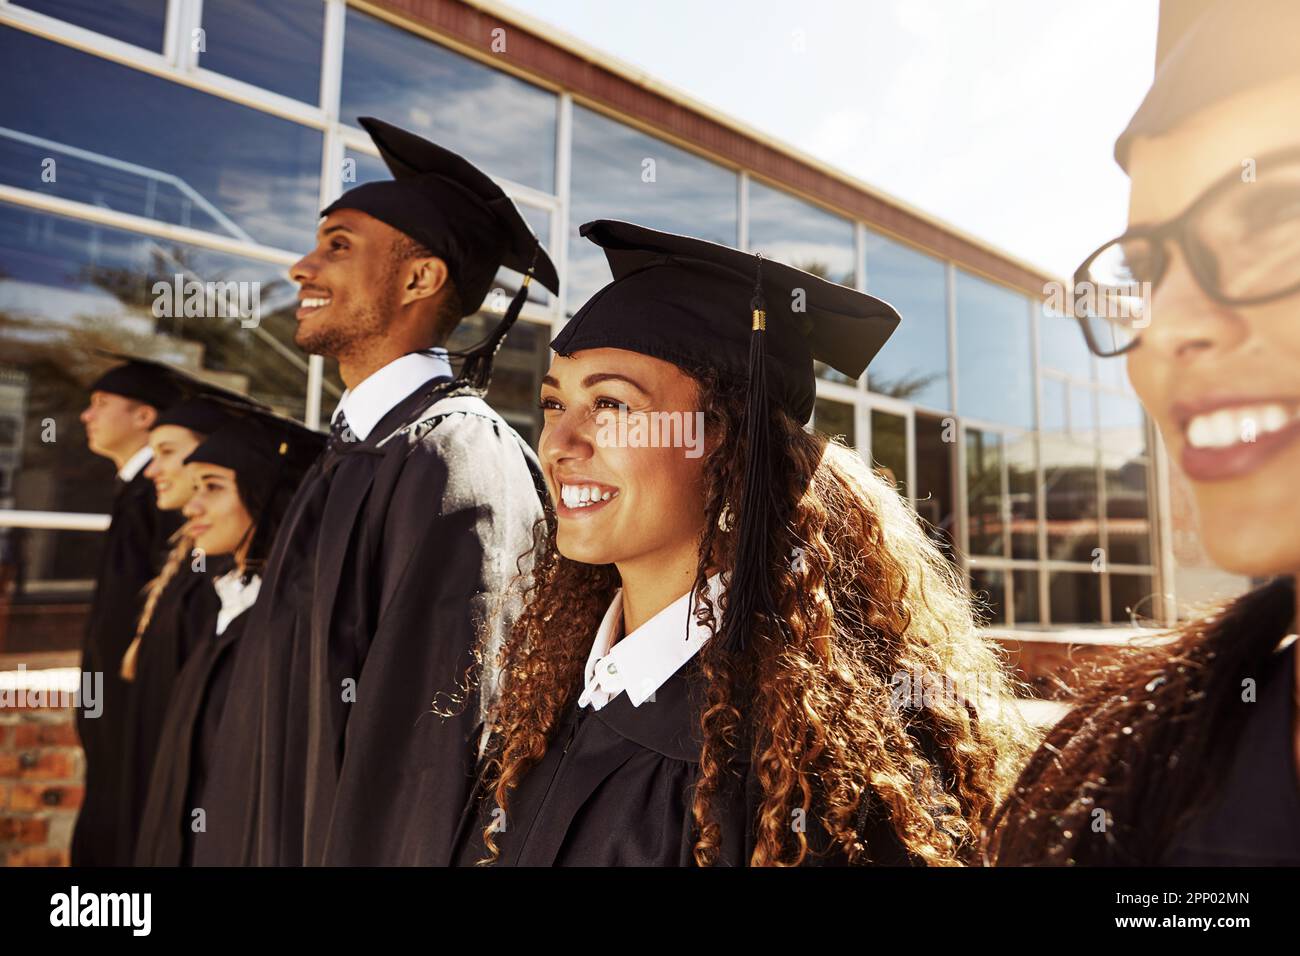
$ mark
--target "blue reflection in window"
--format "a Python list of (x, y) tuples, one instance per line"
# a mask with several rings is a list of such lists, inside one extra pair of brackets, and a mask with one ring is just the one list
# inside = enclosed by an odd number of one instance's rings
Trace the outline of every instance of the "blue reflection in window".
[(1033, 427), (1031, 343), (1028, 300), (1022, 295), (958, 270), (956, 278), (956, 321), (958, 344), (958, 409), (962, 415), (1000, 423), (1026, 427)]
[(372, 116), (422, 135), (461, 154), (488, 173), (549, 193), (554, 193), (556, 98), (553, 94), (354, 9), (347, 10), (340, 113), (345, 122), (354, 123), (360, 116)]
[(155, 52), (162, 52), (164, 39), (167, 0), (19, 0), (17, 5)]
[[(224, 384), (253, 395), (296, 417), (302, 417), (306, 388), (307, 359), (293, 344), (297, 290), (282, 266), (0, 203), (0, 308), (7, 320), (0, 327), (0, 354), (19, 365), (39, 360), (67, 362), (69, 350), (98, 346), (157, 355), (182, 364), (201, 363), (204, 369), (225, 374)], [(178, 273), (184, 282), (257, 282), (258, 324), (245, 326), (237, 316), (222, 316), (213, 309), (206, 315), (154, 314), (157, 282), (172, 286)]]
[(943, 263), (869, 231), (866, 236), (866, 291), (894, 305), (903, 320), (869, 368), (868, 382), (870, 390), (941, 410), (951, 410), (950, 402), (945, 267)]
[(319, 93), (325, 4), (320, 0), (278, 0), (273, 4), (251, 0), (204, 0), (202, 11), (205, 49), (200, 54), (200, 66), (313, 105), (319, 103)]
[(604, 255), (598, 247), (579, 236), (578, 226), (596, 218), (624, 219), (652, 228), (735, 246), (738, 240), (737, 177), (734, 172), (587, 109), (574, 106), (573, 116), (567, 307), (570, 314), (611, 279)]
[[(317, 216), (322, 133), (12, 29), (0, 28), (0, 62), (28, 80), (28, 95), (0, 97), (0, 181), (21, 188), (290, 250), (309, 248)], [(54, 181), (42, 174), (53, 169)]]
[(749, 249), (834, 282), (853, 288), (855, 280), (854, 226), (851, 222), (762, 183), (751, 180), (749, 184)]
[(1045, 308), (1041, 311), (1040, 328), (1041, 357), (1043, 366), (1064, 372), (1084, 381), (1092, 380), (1092, 363), (1091, 356), (1077, 322)]

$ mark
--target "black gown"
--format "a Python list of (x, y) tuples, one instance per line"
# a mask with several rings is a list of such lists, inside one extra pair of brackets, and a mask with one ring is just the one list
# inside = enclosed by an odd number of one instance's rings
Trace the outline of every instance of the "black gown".
[(98, 717), (87, 717), (84, 706), (76, 711), (77, 729), (85, 755), (85, 793), (72, 838), (70, 858), (74, 866), (129, 865), (131, 848), (121, 829), (119, 802), (123, 783), (124, 742), (128, 726), (131, 686), (120, 677), (121, 660), (134, 636), (146, 588), (162, 564), (169, 536), (180, 526), (179, 516), (157, 510), (154, 486), (142, 471), (116, 490), (83, 645), (82, 671), (103, 676), (102, 709)]
[(1300, 786), (1294, 749), (1296, 658), (1297, 641), (1277, 652), (1259, 686), (1257, 700), (1245, 724), (1230, 765), (1223, 768), (1222, 782), (1213, 798), (1205, 803), (1173, 840), (1158, 864), (1166, 866), (1300, 866)]
[[(235, 667), (241, 706), (229, 708), (208, 809), (210, 840), (196, 850), (198, 865), (437, 865), (449, 862), (454, 827), (473, 785), (474, 731), (481, 717), (476, 696), (448, 720), (430, 712), (440, 695), (456, 691), (471, 664), (479, 627), (516, 573), (516, 557), (531, 550), (533, 525), (541, 516), (542, 479), (535, 456), (519, 436), (479, 398), (464, 396), (429, 420), (428, 409), (452, 384), (443, 378), (426, 383), (391, 410), (363, 441), (328, 448), (306, 477), (281, 526)], [(355, 702), (345, 701), (344, 681), (355, 681)]]
[[(462, 817), (456, 840), (456, 866), (470, 866), (486, 857), (483, 828), (495, 821), (500, 865), (541, 866), (694, 866), (691, 797), (699, 771), (698, 704), (692, 701), (691, 687), (700, 681), (698, 662), (693, 659), (656, 691), (653, 699), (635, 708), (625, 692), (598, 710), (577, 707), (577, 692), (541, 761), (532, 767), (510, 797), (506, 815), (500, 815), (492, 798), (478, 789)], [(755, 778), (744, 763), (744, 783), (720, 801), (721, 851), (717, 866), (746, 866), (755, 846), (754, 822), (761, 795)], [(874, 865), (920, 865), (899, 842), (882, 805), (867, 803), (857, 825)], [(810, 850), (825, 851), (831, 842), (812, 812), (805, 823)], [(846, 859), (838, 853), (810, 853), (803, 865), (844, 865)]]
[(230, 698), (234, 650), (243, 634), (249, 615), (248, 610), (234, 618), (219, 636), (215, 631), (215, 617), (205, 637), (197, 642), (176, 677), (165, 718), (150, 781), (135, 856), (136, 866), (192, 866), (196, 847), (208, 840), (219, 840), (205, 820), (196, 833), (196, 809), (206, 814), (211, 792), (209, 786), (214, 759), (226, 743), (220, 739), (220, 726), (227, 704), (239, 705), (238, 697)]
[(163, 730), (172, 688), (191, 649), (214, 631), (221, 604), (211, 583), (212, 576), (228, 569), (227, 560), (218, 568), (212, 565), (206, 571), (193, 571), (188, 561), (168, 583), (159, 596), (149, 623), (142, 636), (136, 658), (136, 672), (132, 687), (124, 748), (123, 788), (120, 806), (122, 831), (133, 856), (139, 832), (155, 758)]

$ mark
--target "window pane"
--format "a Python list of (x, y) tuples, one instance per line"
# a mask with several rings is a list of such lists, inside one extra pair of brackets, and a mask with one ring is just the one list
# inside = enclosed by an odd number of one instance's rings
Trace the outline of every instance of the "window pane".
[(1154, 600), (1154, 587), (1152, 577), (1148, 575), (1110, 574), (1111, 602), (1111, 623), (1127, 625), (1140, 626), (1142, 621), (1158, 618), (1161, 609), (1158, 602)]
[[(853, 223), (779, 190), (751, 180), (749, 184), (749, 249), (831, 281), (850, 287), (855, 285), (856, 260)], [(853, 384), (855, 380), (818, 361), (815, 374), (827, 380)]]
[(202, 10), (205, 49), (200, 54), (200, 66), (311, 104), (319, 103), (321, 63), (325, 4), (320, 0), (278, 0), (273, 4), (251, 0), (204, 0)]
[(1096, 416), (1094, 412), (1094, 390), (1086, 386), (1069, 385), (1069, 396), (1070, 432), (1077, 441), (1096, 444)]
[(1015, 617), (1016, 626), (1032, 626), (1041, 624), (1041, 609), (1038, 592), (1039, 582), (1039, 571), (1015, 570), (1013, 574)]
[(1045, 368), (1053, 369), (1085, 382), (1092, 380), (1091, 355), (1077, 322), (1043, 307), (1040, 313), (1040, 339), (1042, 363)]
[(940, 410), (950, 410), (945, 267), (943, 263), (876, 234), (866, 232), (866, 286), (868, 291), (894, 305), (903, 320), (870, 366), (867, 379), (871, 390)]
[[(100, 532), (60, 531), (0, 527), (0, 655), (80, 650), (105, 535)], [(88, 460), (83, 489), (87, 497), (79, 504), (80, 511), (108, 513), (111, 507), (113, 466), (105, 459), (97, 458), (84, 448), (84, 439), (77, 450)], [(59, 454), (77, 454), (73, 449), (61, 449)]]
[(856, 448), (856, 437), (853, 405), (818, 397), (815, 403), (813, 426), (816, 430), (829, 437), (839, 437), (849, 448)]
[(1039, 556), (1037, 500), (1036, 443), (1032, 432), (1021, 435), (1005, 435), (1011, 519), (1012, 558), (1036, 560)]
[(737, 242), (737, 177), (734, 172), (577, 105), (573, 110), (572, 157), (572, 188), (569, 237), (567, 312), (571, 314), (611, 279), (602, 250), (578, 235), (578, 226), (597, 217), (623, 219), (657, 229), (735, 246)]
[(555, 192), (556, 97), (551, 93), (350, 7), (346, 18), (340, 115), (347, 123), (363, 116), (374, 116), (428, 138), (459, 153), (486, 172), (549, 193)]
[(1084, 450), (1072, 460), (1045, 461), (1044, 472), (1048, 556), (1052, 559), (1093, 563), (1095, 550), (1100, 548), (1100, 534), (1096, 469), (1093, 450)]
[[(92, 345), (154, 356), (202, 372), (233, 389), (251, 394), (296, 419), (304, 414), (307, 360), (292, 344), (296, 290), (279, 266), (0, 204), (0, 352), (7, 366), (29, 377), (27, 422), (54, 419), (61, 453), (49, 462), (56, 470), (72, 459), (62, 452), (82, 432), (77, 417), (87, 398), (83, 388), (103, 363), (83, 352)], [(86, 510), (78, 494), (62, 498), (60, 471), (34, 486), (18, 482), (18, 507), (42, 510)], [(178, 298), (174, 291), (178, 273), (184, 283), (226, 283), (259, 310), (255, 321), (218, 311), (215, 299), (185, 288)], [(43, 448), (33, 446), (31, 453), (39, 458)]]
[(167, 0), (20, 0), (15, 4), (68, 22), (122, 41), (162, 53), (165, 28)]
[(1105, 391), (1098, 393), (1100, 426), (1100, 438), (1104, 454), (1110, 459), (1126, 460), (1146, 453), (1146, 432), (1142, 407), (1135, 397)]
[[(25, 95), (0, 97), (0, 125), (18, 134), (0, 133), (0, 181), (29, 190), (289, 250), (308, 249), (317, 219), (322, 133), (8, 28), (0, 28), (0, 63), (26, 79)], [(45, 182), (45, 169), (52, 169), (56, 180)], [(148, 109), (124, 108), (124, 104), (148, 104)]]
[(966, 471), (970, 554), (976, 555), (1002, 556), (1006, 554), (1006, 530), (1002, 494), (1002, 469), (1003, 461), (1002, 436), (998, 433), (967, 429), (966, 434)]
[(972, 568), (970, 572), (972, 596), (981, 608), (981, 617), (987, 625), (1007, 624), (1005, 571), (999, 570)]
[(1049, 575), (1050, 586), (1051, 620), (1053, 624), (1092, 624), (1101, 622), (1100, 597), (1101, 574), (1085, 572), (1054, 572)]
[(1033, 427), (1029, 307), (1025, 296), (957, 270), (956, 283), (956, 314), (959, 368), (958, 372), (959, 410), (963, 415), (1000, 423), (1026, 427)]
[(749, 184), (749, 246), (750, 250), (851, 288), (855, 282), (854, 223), (752, 179)]
[(918, 414), (915, 419), (917, 472), (916, 481), (916, 511), (929, 525), (930, 533), (951, 560), (957, 560), (953, 543), (955, 516), (953, 510), (953, 450), (956, 437), (953, 421)]
[(1115, 564), (1150, 564), (1152, 560), (1151, 549), (1151, 525), (1149, 516), (1147, 464), (1144, 460), (1132, 460), (1118, 467), (1105, 467), (1104, 474), (1106, 483), (1108, 562)]
[[(510, 331), (495, 359), (492, 379), (486, 399), (535, 449), (540, 433), (542, 414), (538, 406), (541, 379), (545, 374), (551, 358), (549, 325), (520, 319)], [(451, 336), (448, 347), (454, 350), (464, 349), (481, 342), (501, 316), (479, 314), (466, 318)], [(458, 372), (462, 362), (454, 359), (453, 366)]]
[(871, 410), (871, 456), (876, 472), (896, 487), (902, 495), (907, 496), (906, 418), (879, 410)]
[(1043, 397), (1041, 429), (1045, 432), (1052, 432), (1059, 436), (1065, 435), (1069, 429), (1069, 385), (1063, 380), (1045, 375), (1042, 379), (1042, 389)]

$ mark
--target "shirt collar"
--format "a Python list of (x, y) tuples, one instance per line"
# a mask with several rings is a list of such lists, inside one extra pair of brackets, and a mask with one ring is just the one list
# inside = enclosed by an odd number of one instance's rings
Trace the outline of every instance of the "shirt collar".
[[(618, 589), (597, 632), (585, 669), (586, 685), (579, 699), (579, 706), (591, 706), (598, 710), (621, 693), (626, 692), (632, 705), (638, 707), (647, 700), (689, 660), (710, 637), (710, 628), (695, 621), (693, 591), (685, 594), (617, 643), (615, 639), (622, 628), (622, 590)], [(707, 580), (710, 597), (717, 615), (723, 590), (719, 572)]]
[(126, 462), (118, 471), (117, 475), (124, 482), (131, 482), (149, 462), (152, 457), (152, 448), (146, 444), (131, 457)]
[(255, 603), (260, 589), (260, 576), (252, 575), (246, 583), (240, 571), (237, 569), (213, 579), (213, 586), (221, 603), (216, 626), (216, 635), (222, 635), (231, 622)]
[(445, 349), (436, 348), (428, 352), (409, 353), (391, 362), (372, 374), (354, 388), (346, 390), (341, 397), (334, 415), (345, 414), (350, 430), (357, 440), (364, 441), (383, 417), (418, 388), (434, 378), (452, 376), (452, 369)]

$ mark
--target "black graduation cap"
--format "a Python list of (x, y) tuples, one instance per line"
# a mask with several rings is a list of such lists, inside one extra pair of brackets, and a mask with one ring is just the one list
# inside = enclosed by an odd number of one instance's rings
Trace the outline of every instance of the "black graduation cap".
[(210, 435), (232, 420), (227, 404), (202, 395), (182, 400), (171, 406), (160, 414), (155, 421), (154, 428), (170, 425), (182, 427), (204, 436)]
[[(239, 493), (256, 526), (246, 561), (250, 568), (258, 566), (268, 555), (277, 522), (268, 521), (273, 507), (285, 505), (306, 471), (324, 447), (326, 436), (297, 422), (274, 413), (264, 407), (247, 404), (224, 403), (224, 411), (228, 420), (209, 435), (186, 457), (185, 464), (203, 463), (216, 465), (234, 470)], [(209, 399), (214, 404), (222, 404), (219, 400)]]
[(1151, 88), (1115, 145), (1114, 156), (1121, 167), (1127, 169), (1129, 147), (1135, 138), (1163, 134), (1193, 114), (1219, 100), (1288, 75), (1300, 74), (1300, 4), (1293, 0), (1184, 0), (1180, 5), (1166, 2), (1161, 5), (1156, 72)]
[(184, 394), (179, 381), (170, 368), (159, 363), (127, 356), (114, 356), (126, 360), (99, 375), (89, 386), (89, 392), (100, 391), (117, 395), (149, 405), (160, 411), (174, 404)]
[[(146, 402), (159, 410), (160, 414), (155, 424), (178, 424), (205, 433), (214, 430), (216, 422), (210, 414), (201, 419), (197, 417), (205, 414), (203, 410), (190, 412), (179, 407), (201, 399), (212, 399), (223, 406), (247, 406), (270, 410), (248, 396), (200, 378), (188, 370), (157, 360), (101, 348), (93, 348), (92, 353), (121, 363), (105, 372), (91, 384), (90, 391), (101, 390)], [(204, 421), (212, 427), (204, 429), (186, 424), (180, 417), (193, 421)]]
[(555, 295), (559, 290), (559, 275), (544, 248), (512, 201), (490, 177), (459, 155), (407, 131), (374, 118), (362, 117), (357, 122), (368, 132), (395, 179), (363, 184), (351, 189), (324, 210), (322, 217), (344, 207), (362, 211), (416, 240), (445, 261), (462, 301), (464, 316), (478, 312), (499, 267), (504, 266), (524, 275), (524, 282), (502, 321), (490, 336), (469, 352), (461, 378), (479, 380), (485, 389), (491, 359), (523, 305), (529, 279), (534, 278)]
[[(584, 304), (551, 343), (560, 354), (601, 347), (623, 348), (682, 364), (706, 359), (720, 369), (743, 376), (750, 376), (751, 304), (760, 270), (760, 256), (704, 240), (667, 233), (616, 220), (598, 220), (581, 225), (580, 234), (604, 249), (614, 279)], [(856, 380), (899, 324), (899, 314), (884, 301), (773, 260), (761, 259), (761, 290), (765, 314), (765, 370), (768, 393), (799, 423), (809, 421), (816, 400), (814, 358)]]
[(598, 220), (582, 225), (579, 233), (604, 249), (614, 279), (581, 307), (550, 345), (560, 355), (601, 347), (625, 349), (679, 364), (695, 364), (704, 359), (720, 370), (746, 379), (748, 390), (744, 441), (747, 452), (735, 568), (728, 585), (723, 630), (727, 646), (742, 647), (755, 614), (764, 614), (783, 627), (770, 594), (772, 537), (783, 510), (771, 483), (779, 449), (772, 437), (773, 402), (801, 424), (810, 420), (816, 397), (814, 360), (819, 360), (853, 378), (858, 378), (898, 325), (899, 313), (884, 301), (783, 264), (708, 241), (658, 231), (623, 221)]

